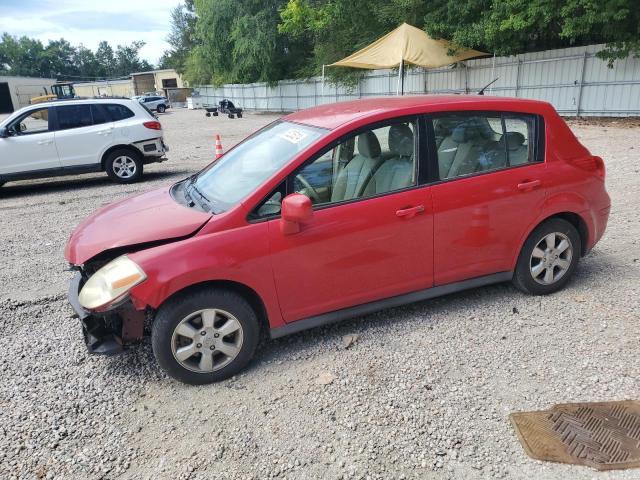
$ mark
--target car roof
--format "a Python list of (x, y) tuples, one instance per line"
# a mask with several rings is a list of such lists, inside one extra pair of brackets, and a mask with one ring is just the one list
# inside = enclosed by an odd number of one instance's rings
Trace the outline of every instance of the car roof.
[(56, 99), (44, 102), (42, 102), (30, 105), (26, 108), (30, 107), (53, 106), (73, 104), (100, 103), (121, 103), (126, 104), (134, 101), (130, 98), (122, 97), (115, 97), (93, 98), (88, 97), (86, 98), (62, 99)]
[(343, 125), (366, 117), (389, 116), (400, 116), (404, 114), (412, 114), (442, 110), (491, 110), (500, 109), (536, 113), (540, 113), (549, 107), (548, 103), (529, 99), (472, 95), (422, 95), (418, 96), (401, 96), (369, 98), (321, 105), (289, 114), (282, 119), (328, 129), (335, 129)]

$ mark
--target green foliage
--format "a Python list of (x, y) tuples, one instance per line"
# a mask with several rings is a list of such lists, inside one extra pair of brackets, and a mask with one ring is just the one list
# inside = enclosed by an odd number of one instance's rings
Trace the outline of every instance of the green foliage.
[(126, 76), (133, 72), (151, 70), (152, 66), (145, 60), (140, 60), (139, 51), (144, 46), (144, 42), (138, 41), (128, 45), (118, 45), (115, 51), (106, 41), (100, 43), (95, 53), (82, 45), (75, 47), (63, 39), (51, 41), (45, 46), (40, 41), (24, 37), (17, 38), (5, 33), (0, 38), (0, 74), (7, 75), (28, 76), (75, 80)]
[(237, 82), (245, 83), (262, 81), (273, 82), (279, 79), (297, 76), (308, 61), (312, 51), (302, 40), (279, 32), (277, 26), (281, 19), (279, 12), (286, 4), (286, 0), (195, 0), (195, 13), (197, 17), (194, 36), (195, 44), (186, 62), (185, 77), (192, 83), (213, 83), (217, 85), (224, 83)]
[(187, 60), (191, 52), (196, 46), (195, 30), (196, 24), (196, 18), (194, 0), (186, 0), (185, 3), (177, 6), (171, 11), (171, 28), (167, 40), (171, 47), (168, 51), (165, 51), (159, 62), (161, 68), (172, 68), (181, 73), (185, 73), (187, 66)]

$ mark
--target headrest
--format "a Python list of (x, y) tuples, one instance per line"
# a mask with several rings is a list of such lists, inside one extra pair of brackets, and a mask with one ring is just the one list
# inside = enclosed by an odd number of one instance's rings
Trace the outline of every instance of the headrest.
[(525, 137), (521, 132), (506, 132), (500, 142), (506, 142), (508, 150), (512, 151), (517, 149), (525, 143)]
[(459, 143), (464, 143), (474, 139), (480, 136), (480, 132), (477, 126), (473, 124), (469, 123), (462, 123), (451, 131), (451, 138), (454, 142)]
[(400, 156), (412, 156), (414, 152), (414, 142), (413, 133), (410, 127), (405, 124), (397, 124), (391, 126), (389, 130), (389, 137), (388, 139), (389, 149), (392, 154)]
[(375, 134), (371, 130), (357, 136), (357, 140), (358, 144), (358, 150), (359, 154), (371, 158), (376, 158), (380, 156), (381, 152), (381, 148), (378, 140)]

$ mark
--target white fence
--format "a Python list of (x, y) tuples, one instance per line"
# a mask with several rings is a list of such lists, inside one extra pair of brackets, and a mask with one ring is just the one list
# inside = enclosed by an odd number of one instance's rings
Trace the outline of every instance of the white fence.
[[(640, 59), (632, 57), (616, 61), (611, 69), (607, 63), (595, 56), (603, 45), (589, 46), (530, 53), (514, 56), (470, 60), (451, 67), (427, 70), (422, 68), (408, 69), (405, 79), (405, 94), (475, 93), (497, 76), (499, 80), (487, 89), (487, 94), (544, 100), (552, 103), (561, 114), (567, 116), (640, 116)], [(201, 95), (193, 97), (195, 108), (214, 104), (227, 97), (238, 106), (248, 110), (277, 111), (293, 111), (325, 103), (375, 96), (395, 95), (397, 91), (398, 70), (377, 70), (369, 72), (353, 90), (323, 82), (321, 76), (305, 80), (283, 80), (272, 86), (262, 83), (225, 85), (221, 87), (201, 86), (194, 88)]]

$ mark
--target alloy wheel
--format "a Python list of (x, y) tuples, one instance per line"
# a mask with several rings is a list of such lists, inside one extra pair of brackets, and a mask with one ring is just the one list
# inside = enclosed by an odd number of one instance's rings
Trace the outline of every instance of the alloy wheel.
[(181, 320), (174, 330), (171, 342), (172, 353), (176, 361), (184, 368), (197, 373), (208, 373), (216, 371), (224, 367), (234, 360), (241, 350), (243, 339), (243, 329), (237, 318), (228, 312), (218, 309), (205, 309), (193, 313)]
[(554, 232), (548, 234), (539, 241), (533, 250), (530, 259), (530, 272), (534, 280), (538, 283), (544, 285), (550, 285), (556, 282), (566, 274), (570, 267), (573, 254), (573, 247), (570, 240), (565, 234), (558, 232)]
[(117, 177), (124, 179), (130, 178), (134, 176), (137, 170), (137, 167), (135, 162), (131, 157), (122, 155), (118, 157), (114, 160), (112, 165), (113, 171)]

